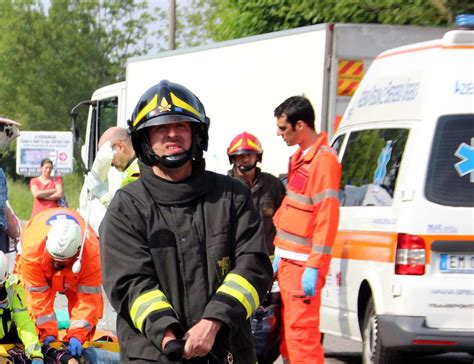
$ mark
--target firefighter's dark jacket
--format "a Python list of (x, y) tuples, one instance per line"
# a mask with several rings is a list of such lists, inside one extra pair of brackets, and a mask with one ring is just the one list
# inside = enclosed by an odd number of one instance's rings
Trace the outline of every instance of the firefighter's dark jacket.
[(104, 289), (112, 305), (118, 313), (117, 331), (121, 347), (121, 362), (142, 361), (166, 362), (161, 351), (161, 343), (165, 329), (171, 325), (178, 338), (202, 318), (221, 320), (225, 324), (219, 332), (212, 353), (232, 352), (235, 363), (256, 363), (248, 317), (263, 299), (271, 281), (272, 269), (264, 243), (261, 219), (253, 204), (249, 189), (236, 179), (204, 170), (204, 166), (195, 164), (192, 176), (180, 182), (168, 182), (154, 175), (150, 167), (140, 164), (141, 179), (126, 186), (117, 192), (100, 227), (100, 234)]
[[(285, 195), (286, 189), (280, 179), (268, 173), (261, 172), (260, 168), (256, 168), (256, 174), (255, 181), (251, 189), (253, 201), (256, 207), (259, 211), (263, 219), (265, 244), (270, 255), (273, 255), (274, 249), (273, 242), (276, 232), (276, 230), (272, 220), (274, 214), (278, 209)], [(247, 182), (237, 174), (234, 169), (228, 170), (228, 175), (238, 179), (243, 183)]]

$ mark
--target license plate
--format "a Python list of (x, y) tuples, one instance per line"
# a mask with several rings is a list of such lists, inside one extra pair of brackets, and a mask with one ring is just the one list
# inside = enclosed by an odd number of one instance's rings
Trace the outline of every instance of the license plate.
[(474, 255), (456, 254), (440, 254), (440, 271), (444, 273), (470, 273), (470, 274), (474, 273)]

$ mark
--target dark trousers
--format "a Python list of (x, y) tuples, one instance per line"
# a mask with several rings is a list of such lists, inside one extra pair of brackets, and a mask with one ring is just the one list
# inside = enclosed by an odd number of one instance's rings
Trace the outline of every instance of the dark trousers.
[(11, 244), (10, 243), (10, 239), (5, 230), (0, 230), (0, 250), (6, 254), (15, 251), (15, 247)]

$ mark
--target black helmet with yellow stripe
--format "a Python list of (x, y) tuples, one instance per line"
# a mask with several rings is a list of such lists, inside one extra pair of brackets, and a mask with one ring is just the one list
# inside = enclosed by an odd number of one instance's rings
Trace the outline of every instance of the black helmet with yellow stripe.
[[(179, 84), (170, 82), (166, 80), (162, 80), (156, 85), (147, 90), (142, 96), (135, 108), (131, 118), (128, 122), (129, 129), (134, 149), (139, 159), (144, 163), (148, 165), (161, 165), (168, 168), (176, 168), (181, 166), (191, 159), (198, 160), (202, 159), (203, 151), (207, 151), (208, 141), (208, 132), (210, 121), (206, 116), (204, 108), (201, 102), (193, 93), (183, 86)], [(177, 122), (190, 122), (193, 134), (193, 139), (191, 148), (187, 151), (178, 154), (167, 156), (158, 156), (153, 150), (150, 143), (146, 129), (151, 126), (175, 123)]]

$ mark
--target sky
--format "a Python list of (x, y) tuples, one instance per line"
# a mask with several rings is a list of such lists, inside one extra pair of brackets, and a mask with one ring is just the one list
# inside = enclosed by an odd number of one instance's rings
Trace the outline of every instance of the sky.
[[(148, 6), (151, 11), (157, 8), (159, 8), (165, 11), (169, 10), (171, 0), (148, 0)], [(39, 0), (44, 7), (45, 12), (47, 12), (51, 4), (51, 0)], [(156, 24), (151, 23), (149, 27), (149, 35), (156, 29)], [(189, 0), (175, 0), (177, 6), (189, 2)], [(158, 44), (151, 49), (150, 53), (155, 53), (159, 51)], [(162, 48), (166, 48), (168, 46), (167, 39), (160, 45)], [(98, 0), (90, 0), (93, 1), (100, 1)]]

